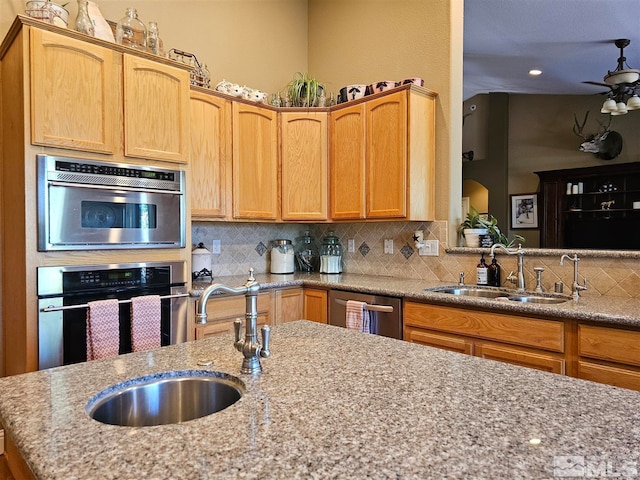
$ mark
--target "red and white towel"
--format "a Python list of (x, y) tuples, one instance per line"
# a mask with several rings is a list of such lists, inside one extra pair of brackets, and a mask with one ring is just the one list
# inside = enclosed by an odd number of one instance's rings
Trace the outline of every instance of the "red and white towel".
[(119, 304), (117, 299), (109, 299), (97, 301), (88, 302), (87, 319), (86, 325), (87, 341), (86, 345), (87, 355), (87, 360), (93, 360), (112, 357), (119, 355)]
[(370, 333), (370, 319), (368, 310), (365, 308), (367, 303), (351, 300), (346, 301), (346, 328), (368, 333)]
[(148, 350), (161, 347), (161, 300), (159, 295), (149, 295), (145, 296), (135, 297), (131, 299), (131, 329), (132, 349), (134, 352), (144, 350)]

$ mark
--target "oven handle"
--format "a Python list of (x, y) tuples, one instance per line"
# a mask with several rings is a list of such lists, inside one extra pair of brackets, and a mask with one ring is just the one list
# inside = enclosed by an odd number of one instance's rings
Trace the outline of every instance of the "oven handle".
[[(40, 312), (52, 312), (56, 311), (69, 310), (83, 308), (87, 308), (90, 306), (87, 304), (76, 304), (78, 305), (56, 306), (50, 306), (40, 309)], [(190, 293), (183, 293), (179, 294), (176, 294), (160, 296), (160, 300), (166, 299), (184, 297), (190, 296)], [(131, 303), (131, 299), (126, 300), (118, 300), (118, 304)]]
[[(381, 312), (388, 313), (393, 313), (394, 309), (392, 306), (379, 305), (371, 304), (366, 304), (365, 302), (364, 308), (365, 310)], [(341, 305), (346, 305), (347, 302), (345, 300), (337, 299), (336, 298), (335, 302)]]
[(99, 185), (83, 184), (63, 182), (53, 181), (48, 181), (48, 185), (67, 187), (79, 188), (107, 190), (111, 190), (118, 191), (116, 190), (135, 192), (157, 193), (166, 194), (182, 195), (184, 192), (171, 190), (153, 189), (142, 188), (134, 187), (136, 188), (121, 186)]

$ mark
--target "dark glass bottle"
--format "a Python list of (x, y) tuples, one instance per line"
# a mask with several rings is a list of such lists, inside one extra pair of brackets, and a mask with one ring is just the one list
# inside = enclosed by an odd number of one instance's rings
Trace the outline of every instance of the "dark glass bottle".
[(488, 268), (485, 262), (484, 254), (482, 254), (480, 262), (477, 266), (477, 285), (488, 285)]
[(487, 271), (488, 281), (488, 285), (498, 287), (501, 285), (501, 279), (500, 266), (497, 264), (496, 257), (494, 256), (491, 263), (488, 267), (488, 273)]

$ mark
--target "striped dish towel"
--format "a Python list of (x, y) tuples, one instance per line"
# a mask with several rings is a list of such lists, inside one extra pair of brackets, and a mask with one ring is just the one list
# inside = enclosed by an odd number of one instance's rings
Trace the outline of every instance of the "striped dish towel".
[(97, 301), (88, 302), (87, 319), (86, 325), (87, 341), (86, 345), (87, 355), (87, 360), (93, 360), (112, 357), (119, 355), (119, 345), (120, 341), (119, 332), (119, 304), (117, 299), (109, 299)]
[(368, 333), (370, 333), (370, 322), (369, 313), (366, 309), (366, 303), (352, 300), (348, 300), (346, 303), (346, 328)]
[(135, 297), (131, 299), (131, 329), (132, 349), (134, 352), (144, 350), (148, 350), (161, 347), (161, 300), (159, 295), (149, 295), (145, 296)]

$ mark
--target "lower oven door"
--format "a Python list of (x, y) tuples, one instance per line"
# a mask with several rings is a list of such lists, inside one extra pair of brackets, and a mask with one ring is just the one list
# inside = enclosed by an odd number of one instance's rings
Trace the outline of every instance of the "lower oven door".
[(185, 243), (185, 227), (182, 214), (184, 200), (182, 193), (131, 190), (58, 183), (48, 183), (46, 195), (47, 201), (42, 213), (44, 218), (40, 218), (39, 249), (43, 251), (52, 250), (83, 249), (101, 246), (106, 248), (183, 247)]
[[(39, 300), (39, 369), (43, 369), (86, 361), (86, 324), (87, 308), (46, 311), (51, 308), (84, 304), (91, 301), (108, 299), (129, 300), (132, 296), (145, 295), (174, 295), (187, 293), (186, 286), (168, 288), (139, 290), (134, 293), (127, 291), (95, 295), (73, 295), (64, 297), (44, 298)], [(187, 341), (187, 327), (188, 297), (184, 297), (161, 299), (161, 346)], [(131, 339), (130, 303), (121, 303), (119, 317), (120, 343), (119, 354), (132, 352)]]

